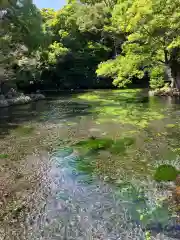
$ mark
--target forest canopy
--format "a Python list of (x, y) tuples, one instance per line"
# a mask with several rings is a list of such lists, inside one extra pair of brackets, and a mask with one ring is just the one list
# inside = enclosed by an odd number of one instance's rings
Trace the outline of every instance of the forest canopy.
[(46, 89), (96, 88), (111, 87), (111, 85), (118, 87), (125, 87), (130, 85), (135, 80), (139, 79), (142, 83), (146, 82), (150, 83), (150, 88), (158, 88), (168, 84), (172, 87), (180, 89), (180, 0), (123, 0), (69, 0), (67, 4), (61, 9), (57, 11), (53, 9), (39, 9), (33, 4), (32, 0), (0, 0), (0, 32), (1, 36), (0, 41), (0, 73), (1, 81), (5, 79), (12, 81), (20, 88), (27, 87), (32, 83), (42, 86)]

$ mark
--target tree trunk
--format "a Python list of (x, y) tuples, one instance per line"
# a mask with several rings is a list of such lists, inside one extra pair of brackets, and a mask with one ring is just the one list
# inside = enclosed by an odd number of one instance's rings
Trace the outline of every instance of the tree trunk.
[(180, 71), (178, 71), (176, 77), (175, 82), (176, 80), (176, 87), (179, 91), (180, 89)]
[(180, 66), (176, 64), (172, 66), (172, 75), (173, 79), (172, 86), (174, 88), (178, 88), (176, 89), (180, 90), (180, 67), (179, 69)]
[(171, 71), (172, 78), (171, 81), (171, 87), (174, 88), (178, 88), (176, 89), (180, 90), (180, 65), (177, 59), (177, 57), (180, 52), (180, 48), (174, 48), (172, 51), (171, 56), (168, 62), (169, 62), (169, 64)]
[(171, 67), (168, 65), (166, 65), (166, 72), (168, 80), (168, 82), (169, 80), (171, 84), (171, 88), (175, 88), (175, 80), (173, 76)]
[(180, 67), (177, 67), (173, 65), (172, 67), (171, 67), (167, 65), (166, 66), (166, 73), (168, 80), (168, 82), (169, 80), (171, 84), (171, 88), (178, 88), (176, 89), (180, 90)]

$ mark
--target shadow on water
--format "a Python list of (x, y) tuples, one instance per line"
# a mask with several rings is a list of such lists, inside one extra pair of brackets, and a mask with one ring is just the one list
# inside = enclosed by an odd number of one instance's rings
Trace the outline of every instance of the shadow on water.
[(0, 138), (2, 138), (8, 134), (9, 134), (11, 130), (15, 129), (23, 124), (30, 122), (43, 123), (43, 122), (54, 123), (58, 123), (63, 120), (70, 120), (79, 116), (83, 116), (87, 115), (91, 113), (91, 106), (87, 103), (79, 102), (66, 97), (62, 98), (56, 98), (55, 100), (43, 101), (35, 102), (30, 104), (15, 106), (7, 108), (0, 108)]

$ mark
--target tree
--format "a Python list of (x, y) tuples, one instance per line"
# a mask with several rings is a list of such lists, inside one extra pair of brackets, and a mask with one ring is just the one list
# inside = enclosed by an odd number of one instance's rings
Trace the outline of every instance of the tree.
[(116, 4), (117, 0), (80, 0), (81, 3), (91, 5), (91, 6), (94, 5), (98, 3), (104, 3), (106, 6), (111, 7), (112, 7)]
[(171, 83), (171, 86), (180, 89), (180, 44), (180, 20), (179, 22), (180, 14), (180, 2), (177, 0), (173, 1), (167, 0), (134, 0), (136, 1), (128, 0), (120, 0), (114, 8), (112, 14), (112, 26), (122, 33), (126, 36), (126, 40), (123, 44), (122, 49), (122, 53), (114, 59), (100, 64), (97, 71), (97, 75), (110, 76), (114, 78), (114, 84), (121, 87), (132, 81), (133, 77), (142, 79), (147, 71), (149, 75), (151, 87), (159, 87), (164, 85), (165, 75)]
[(8, 79), (12, 78), (13, 68), (14, 64), (18, 65), (20, 70), (19, 73), (23, 71), (21, 69), (25, 67), (25, 71), (33, 65), (34, 65), (34, 53), (40, 46), (44, 40), (44, 35), (42, 27), (42, 19), (39, 11), (36, 7), (31, 0), (21, 0), (17, 1), (13, 0), (6, 1), (4, 0), (0, 2), (1, 10), (0, 31), (1, 35), (0, 42), (0, 56), (1, 54), (0, 63), (1, 67), (6, 73), (6, 78)]
[[(62, 87), (74, 88), (79, 87), (90, 87), (97, 84), (97, 78), (95, 72), (98, 64), (103, 60), (108, 59), (110, 50), (106, 43), (102, 41), (102, 33), (105, 22), (108, 21), (107, 12), (102, 12), (106, 5), (102, 4), (96, 4), (96, 6), (82, 5), (76, 1), (72, 1), (66, 6), (54, 13), (51, 9), (43, 9), (41, 12), (43, 19), (44, 30), (51, 36), (51, 40), (49, 47), (45, 47), (41, 52), (42, 70), (42, 78), (46, 78), (46, 83)], [(49, 75), (49, 81), (47, 78)]]

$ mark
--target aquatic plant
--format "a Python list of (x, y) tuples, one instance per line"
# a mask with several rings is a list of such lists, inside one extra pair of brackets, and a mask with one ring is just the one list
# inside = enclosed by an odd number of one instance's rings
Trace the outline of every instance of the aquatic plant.
[(120, 154), (125, 153), (127, 147), (132, 145), (135, 143), (135, 139), (130, 137), (124, 137), (120, 139), (115, 139), (115, 140), (108, 138), (96, 138), (92, 137), (87, 140), (84, 140), (77, 143), (74, 146), (84, 150), (86, 149), (87, 152), (91, 152), (91, 153), (95, 152), (95, 153), (101, 150), (107, 150), (112, 153), (116, 154)]
[(164, 204), (164, 200), (162, 197), (162, 199), (156, 194), (155, 189), (156, 189), (154, 184), (148, 184), (148, 182), (144, 182), (140, 184), (136, 185), (137, 184), (132, 182), (122, 184), (121, 186), (118, 186), (118, 190), (116, 193), (118, 197), (121, 201), (123, 205), (127, 208), (132, 220), (138, 222), (141, 226), (141, 227), (151, 231), (154, 226), (158, 228), (165, 228), (169, 223), (171, 216), (171, 214), (168, 208), (168, 204)]
[[(57, 227), (59, 234), (62, 234), (62, 238), (67, 236), (65, 232), (61, 230), (64, 225), (73, 235), (74, 231), (78, 237), (82, 229), (84, 236), (89, 238), (98, 237), (100, 232), (103, 239), (108, 239), (108, 237), (113, 235), (117, 238), (120, 235), (122, 239), (127, 239), (132, 238), (138, 240), (143, 239), (141, 240), (157, 239), (161, 235), (162, 239), (168, 239), (164, 233), (166, 233), (166, 226), (170, 223), (169, 220), (171, 216), (167, 206), (159, 196), (158, 197), (159, 192), (155, 191), (157, 183), (148, 181), (140, 182), (134, 179), (131, 181), (122, 181), (118, 184), (112, 185), (105, 184), (93, 176), (95, 169), (95, 163), (96, 159), (94, 157), (79, 157), (71, 154), (63, 159), (59, 158), (61, 163), (58, 172), (59, 175), (57, 189), (55, 189), (56, 199), (64, 203), (64, 208), (74, 214), (60, 215), (59, 214), (56, 223), (60, 224)], [(97, 218), (100, 225), (101, 229), (94, 223), (94, 218)], [(54, 228), (54, 221), (47, 232), (49, 235), (50, 229)], [(84, 224), (84, 219), (87, 219), (86, 224)], [(151, 234), (152, 230), (154, 237), (152, 238)], [(158, 236), (156, 238), (155, 236), (157, 232)], [(66, 178), (66, 182), (62, 180)], [(83, 205), (83, 209), (81, 209), (82, 203)]]
[(95, 160), (93, 160), (93, 159), (89, 157), (90, 158), (86, 157), (78, 157), (76, 160), (75, 165), (76, 169), (80, 172), (84, 172), (83, 173), (92, 175), (94, 173), (96, 169), (95, 170), (96, 165), (95, 164)]
[(155, 174), (154, 175), (154, 179), (157, 181), (174, 181), (178, 175), (179, 172), (174, 166), (165, 164), (164, 165), (160, 165), (156, 170)]
[[(127, 90), (115, 91), (110, 93), (98, 91), (91, 93), (86, 93), (79, 96), (77, 98), (84, 100), (90, 103), (93, 107), (93, 113), (96, 114), (96, 119), (97, 123), (101, 123), (110, 121), (111, 122), (118, 122), (124, 124), (130, 124), (137, 127), (144, 128), (148, 126), (151, 121), (156, 120), (160, 120), (164, 118), (161, 107), (157, 109), (157, 105), (150, 108), (146, 106), (147, 98), (142, 95), (139, 90), (131, 90)], [(96, 106), (95, 103), (99, 103)]]
[(7, 159), (8, 158), (8, 154), (0, 154), (0, 159)]
[(169, 128), (173, 128), (177, 126), (174, 124), (167, 124), (166, 127)]
[(73, 148), (69, 147), (66, 147), (62, 148), (64, 147), (61, 147), (57, 148), (54, 152), (53, 150), (52, 156), (55, 156), (60, 158), (64, 158), (68, 156), (73, 153)]
[(116, 154), (125, 154), (125, 153), (127, 149), (127, 147), (128, 147), (134, 144), (135, 143), (135, 139), (130, 137), (125, 137), (121, 139), (114, 140), (112, 145), (110, 149), (110, 152)]
[(28, 135), (32, 133), (34, 133), (32, 132), (36, 129), (32, 126), (19, 126), (13, 131), (15, 131), (15, 135), (16, 134), (24, 136), (22, 135)]
[(87, 140), (80, 141), (74, 145), (77, 147), (83, 148), (90, 151), (95, 151), (108, 149), (112, 146), (113, 142), (113, 140), (111, 139), (101, 138), (103, 139), (97, 138), (95, 138), (91, 137)]

